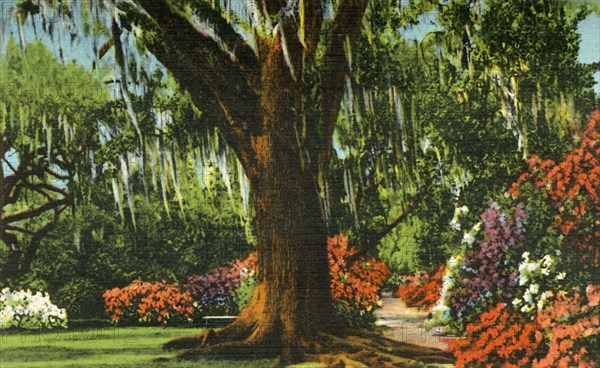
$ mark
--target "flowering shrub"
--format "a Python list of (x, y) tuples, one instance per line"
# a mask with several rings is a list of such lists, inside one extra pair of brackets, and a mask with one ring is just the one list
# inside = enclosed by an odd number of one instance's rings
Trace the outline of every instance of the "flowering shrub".
[(597, 267), (600, 263), (600, 232), (598, 220), (600, 213), (600, 124), (600, 111), (594, 111), (586, 130), (579, 135), (580, 143), (573, 151), (563, 157), (562, 161), (557, 163), (552, 160), (543, 160), (534, 155), (529, 161), (529, 171), (525, 172), (512, 186), (507, 193), (516, 199), (526, 197), (528, 185), (545, 191), (557, 213), (555, 221), (553, 225), (561, 231), (563, 235), (568, 236), (566, 243), (580, 247), (581, 255), (594, 261)]
[(381, 306), (380, 295), (381, 290), (391, 273), (384, 263), (376, 261), (374, 258), (362, 257), (349, 264), (348, 259), (355, 256), (356, 250), (348, 247), (345, 235), (341, 234), (328, 239), (328, 253), (331, 281), (332, 296), (340, 312), (351, 314), (356, 311), (359, 317), (364, 316), (368, 319), (376, 307)]
[(113, 322), (125, 323), (165, 324), (175, 322), (190, 322), (194, 315), (193, 301), (189, 292), (182, 292), (178, 286), (174, 284), (166, 284), (158, 282), (152, 283), (136, 280), (129, 285), (123, 288), (114, 288), (106, 291), (103, 295), (107, 313)]
[(583, 297), (576, 293), (569, 297), (564, 292), (550, 297), (550, 306), (537, 312), (534, 318), (528, 318), (503, 303), (499, 303), (481, 314), (477, 320), (468, 324), (463, 339), (448, 341), (456, 358), (456, 366), (516, 367), (527, 366), (534, 368), (567, 367), (597, 367), (598, 353), (596, 349), (600, 332), (600, 288), (590, 285), (587, 289), (587, 295)]
[(476, 318), (479, 310), (487, 305), (512, 298), (517, 281), (517, 274), (510, 266), (507, 252), (522, 243), (524, 239), (524, 223), (527, 217), (523, 205), (518, 205), (510, 218), (504, 214), (496, 203), (492, 202), (481, 216), (481, 224), (477, 224), (468, 234), (474, 238), (482, 225), (484, 229), (480, 246), (470, 250), (463, 256), (452, 257), (447, 263), (446, 271), (438, 281), (438, 286), (441, 296), (431, 310), (432, 318), (427, 322), (427, 327), (445, 326), (451, 332), (463, 332), (467, 323)]
[[(520, 309), (522, 313), (530, 315), (536, 311), (540, 311), (544, 309), (546, 305), (546, 300), (553, 295), (553, 290), (557, 290), (562, 287), (561, 282), (566, 278), (566, 272), (557, 272), (555, 259), (550, 255), (546, 255), (540, 260), (534, 261), (530, 261), (529, 256), (529, 252), (523, 252), (522, 257), (523, 261), (519, 264), (518, 271), (518, 282), (519, 286), (516, 292), (520, 296), (512, 300), (512, 305)], [(555, 254), (558, 256), (562, 254), (558, 249)]]
[(240, 285), (240, 273), (235, 274), (225, 267), (221, 267), (212, 270), (200, 276), (192, 276), (187, 278), (182, 288), (189, 292), (193, 299), (197, 302), (200, 313), (204, 315), (221, 315), (238, 314), (237, 306), (233, 297), (234, 290)]
[(48, 294), (38, 292), (34, 294), (29, 290), (25, 291), (12, 291), (8, 288), (4, 288), (0, 294), (0, 329), (16, 328), (29, 329), (34, 329), (60, 327), (67, 327), (67, 318), (65, 310), (58, 307), (51, 302)]
[(524, 223), (526, 216), (523, 205), (517, 206), (512, 219), (507, 218), (501, 211), (497, 203), (492, 202), (480, 217), (484, 227), (484, 238), (478, 250), (465, 256), (463, 260), (462, 275), (462, 282), (459, 288), (455, 288), (450, 296), (450, 302), (454, 310), (459, 313), (470, 307), (475, 305), (490, 294), (499, 293), (504, 297), (512, 296), (512, 289), (515, 279), (515, 274), (507, 267), (506, 251), (524, 240)]
[(183, 286), (184, 290), (188, 291), (197, 304), (199, 313), (203, 315), (234, 315), (238, 313), (245, 304), (250, 295), (255, 282), (254, 277), (256, 265), (256, 256), (253, 253), (243, 260), (236, 260), (231, 268), (221, 267), (209, 271), (202, 275), (191, 276), (187, 278)]
[(518, 313), (514, 313), (503, 303), (499, 303), (484, 312), (473, 322), (468, 324), (463, 339), (449, 340), (450, 349), (455, 354), (457, 367), (511, 367), (518, 368), (530, 363), (540, 345), (542, 336), (534, 323), (526, 320)]
[(600, 286), (589, 285), (586, 290), (587, 295), (583, 296), (576, 291), (570, 298), (564, 293), (558, 293), (553, 299), (550, 306), (537, 314), (537, 325), (544, 333), (544, 342), (547, 346), (547, 354), (533, 361), (533, 368), (558, 367), (596, 367), (600, 359), (598, 348), (600, 329)]
[(229, 271), (232, 275), (233, 278), (237, 278), (242, 282), (251, 278), (254, 276), (257, 262), (256, 255), (252, 252), (246, 259), (242, 260), (236, 260), (233, 265)]
[(442, 263), (435, 271), (430, 273), (421, 272), (414, 274), (416, 275), (402, 277), (402, 283), (397, 291), (397, 295), (405, 302), (407, 306), (420, 308), (426, 310), (433, 308), (441, 297), (442, 285), (442, 278), (445, 274), (446, 266)]
[[(513, 229), (501, 229), (495, 234), (485, 234), (489, 241), (494, 238), (502, 239), (505, 244), (499, 258), (508, 276), (508, 282), (495, 284), (498, 292), (494, 294), (490, 288), (484, 288), (479, 291), (488, 306), (482, 314), (475, 308), (462, 308), (463, 318), (468, 319), (463, 339), (450, 343), (457, 358), (457, 366), (481, 366), (506, 367), (529, 366), (534, 368), (551, 367), (596, 367), (600, 359), (597, 347), (600, 342), (600, 288), (597, 284), (597, 268), (600, 263), (600, 221), (600, 205), (598, 193), (600, 189), (600, 147), (598, 126), (600, 112), (595, 112), (586, 130), (582, 133), (577, 147), (559, 162), (532, 157), (529, 162), (530, 167), (508, 191), (509, 195), (526, 203), (532, 219), (528, 224), (530, 240), (525, 238), (516, 212)], [(471, 280), (488, 278), (493, 268), (481, 267), (483, 262), (474, 263), (463, 260), (457, 272), (450, 272), (447, 279), (449, 287), (442, 287), (442, 294), (449, 294), (441, 300), (453, 300), (453, 303), (440, 303), (434, 308), (445, 322), (462, 317), (456, 310), (469, 299), (459, 300), (452, 295), (462, 288), (455, 285), (464, 283), (465, 288), (477, 290), (473, 283), (463, 279), (465, 268), (472, 275)], [(589, 284), (584, 294), (579, 287), (582, 283)]]

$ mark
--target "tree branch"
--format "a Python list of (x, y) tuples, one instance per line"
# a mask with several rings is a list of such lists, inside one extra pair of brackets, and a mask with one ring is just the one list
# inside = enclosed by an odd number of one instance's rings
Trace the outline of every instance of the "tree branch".
[(62, 199), (50, 201), (41, 206), (34, 208), (27, 208), (13, 213), (2, 218), (2, 222), (7, 224), (31, 218), (39, 215), (47, 211), (52, 210), (60, 206), (69, 204), (69, 200), (65, 198)]
[(315, 56), (316, 50), (319, 42), (323, 20), (322, 5), (322, 1), (310, 0), (301, 0), (301, 14), (300, 18), (301, 26), (301, 31), (303, 35), (305, 47), (305, 55), (312, 60)]
[(349, 263), (351, 263), (375, 249), (381, 240), (405, 220), (419, 205), (429, 191), (432, 184), (431, 180), (420, 188), (406, 208), (391, 222), (386, 225), (378, 232), (370, 234), (357, 252), (350, 258)]
[[(193, 24), (181, 14), (173, 10), (165, 0), (137, 0), (152, 19), (146, 16), (133, 7), (124, 7), (128, 14), (134, 13), (135, 21), (150, 34), (143, 35), (146, 47), (172, 74), (182, 87), (189, 91), (194, 103), (202, 112), (210, 117), (228, 143), (236, 152), (245, 169), (250, 172), (254, 162), (250, 156), (250, 138), (259, 128), (257, 112), (259, 108), (258, 95), (254, 87), (259, 82), (251, 76), (258, 73), (258, 61), (253, 65), (242, 68), (238, 58), (223, 50), (210, 34)], [(222, 111), (215, 112), (215, 105)]]
[(340, 0), (330, 29), (329, 29), (321, 74), (322, 97), (321, 114), (322, 129), (310, 128), (309, 130), (318, 133), (315, 145), (320, 156), (318, 160), (323, 169), (329, 160), (331, 154), (333, 134), (340, 108), (340, 104), (344, 93), (345, 78), (350, 72), (348, 59), (354, 51), (355, 45), (361, 30), (365, 13), (370, 0)]
[(55, 207), (53, 219), (46, 224), (42, 227), (36, 230), (32, 235), (30, 242), (25, 251), (25, 256), (21, 265), (20, 272), (21, 274), (25, 274), (29, 272), (31, 265), (40, 246), (42, 240), (48, 233), (54, 229), (58, 221), (60, 214), (69, 206), (64, 206), (56, 208)]

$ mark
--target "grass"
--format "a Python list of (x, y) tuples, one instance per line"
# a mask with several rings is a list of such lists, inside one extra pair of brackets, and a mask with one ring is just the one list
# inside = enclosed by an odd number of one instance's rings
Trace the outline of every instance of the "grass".
[(259, 368), (271, 365), (273, 360), (255, 360), (229, 361), (225, 360), (185, 362), (178, 361), (152, 362), (153, 359), (161, 357), (173, 357), (175, 353), (161, 350), (161, 344), (172, 338), (189, 335), (199, 331), (187, 328), (136, 327), (113, 327), (109, 328), (74, 329), (64, 330), (51, 330), (39, 332), (0, 332), (0, 368), (39, 367), (151, 367), (161, 368), (165, 367)]

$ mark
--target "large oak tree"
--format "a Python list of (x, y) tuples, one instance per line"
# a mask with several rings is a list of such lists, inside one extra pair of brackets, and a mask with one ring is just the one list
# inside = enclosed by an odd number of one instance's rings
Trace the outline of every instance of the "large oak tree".
[[(299, 360), (321, 333), (333, 332), (337, 327), (332, 306), (326, 244), (326, 226), (319, 195), (319, 181), (323, 179), (332, 152), (332, 138), (344, 91), (345, 79), (352, 66), (352, 55), (370, 0), (308, 1), (245, 1), (248, 23), (244, 29), (242, 23), (227, 20), (237, 14), (223, 11), (218, 2), (188, 1), (183, 4), (168, 1), (141, 0), (118, 5), (124, 14), (113, 22), (113, 37), (108, 45), (114, 45), (117, 62), (123, 60), (120, 37), (121, 27), (130, 22), (141, 29), (138, 35), (143, 44), (172, 74), (182, 87), (186, 88), (197, 107), (216, 124), (229, 145), (236, 153), (249, 180), (256, 220), (259, 283), (249, 305), (235, 322), (220, 332), (204, 335), (204, 351), (233, 353), (241, 349), (261, 355), (282, 355), (286, 362)], [(171, 346), (195, 346), (197, 339), (172, 342)]]

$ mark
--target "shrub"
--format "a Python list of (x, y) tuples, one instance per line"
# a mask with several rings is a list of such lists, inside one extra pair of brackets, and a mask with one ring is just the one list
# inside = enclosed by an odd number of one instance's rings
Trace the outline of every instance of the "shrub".
[(537, 325), (544, 333), (544, 342), (547, 346), (545, 350), (547, 353), (541, 358), (533, 360), (533, 368), (560, 367), (569, 367), (573, 366), (584, 367), (596, 367), (600, 359), (598, 348), (600, 329), (600, 286), (589, 285), (586, 290), (586, 296), (576, 291), (570, 298), (564, 293), (557, 293), (553, 298), (548, 307), (537, 313)]
[(427, 310), (431, 309), (437, 303), (441, 296), (442, 286), (442, 277), (444, 276), (446, 267), (443, 263), (432, 272), (428, 273), (422, 272), (417, 273), (411, 276), (405, 276), (401, 278), (401, 284), (397, 291), (397, 296), (401, 298), (409, 307), (415, 307)]
[(331, 281), (332, 296), (339, 314), (352, 325), (360, 325), (372, 322), (374, 309), (381, 306), (380, 295), (381, 290), (391, 273), (384, 263), (377, 261), (373, 258), (364, 256), (350, 262), (357, 252), (355, 248), (348, 248), (347, 239), (343, 234), (328, 238), (328, 253)]
[[(468, 303), (451, 295), (457, 290), (469, 289), (481, 294), (486, 303), (478, 307), (485, 309), (482, 314), (477, 308), (463, 308), (469, 321), (464, 334), (465, 339), (452, 342), (452, 348), (457, 358), (457, 366), (475, 366), (504, 367), (529, 366), (534, 368), (557, 367), (596, 367), (600, 357), (597, 347), (600, 342), (600, 288), (597, 284), (597, 267), (600, 262), (598, 219), (600, 212), (598, 193), (600, 189), (600, 147), (598, 127), (600, 112), (595, 112), (577, 147), (559, 162), (531, 157), (529, 171), (523, 174), (508, 192), (513, 198), (527, 203), (528, 212), (532, 215), (528, 225), (529, 239), (524, 239), (518, 219), (519, 204), (512, 229), (495, 234), (485, 233), (488, 239), (498, 238), (505, 244), (497, 258), (505, 268), (508, 282), (494, 284), (498, 293), (489, 288), (477, 289), (476, 283), (489, 279), (490, 271), (497, 268), (480, 267), (483, 263), (463, 261), (459, 271), (453, 276), (466, 286), (449, 288), (452, 310)], [(458, 279), (465, 275), (464, 269), (472, 276), (467, 279)], [(584, 294), (581, 290), (581, 284), (588, 286)]]
[(484, 238), (481, 242), (479, 249), (469, 252), (464, 257), (460, 270), (461, 283), (451, 290), (449, 297), (450, 305), (457, 314), (461, 314), (466, 310), (472, 308), (485, 299), (496, 298), (506, 299), (511, 297), (516, 278), (516, 274), (508, 266), (507, 251), (520, 243), (524, 240), (524, 223), (526, 216), (523, 204), (517, 206), (512, 218), (508, 218), (500, 209), (497, 203), (492, 202), (480, 217), (484, 227)]
[(58, 307), (51, 302), (48, 294), (38, 292), (34, 294), (29, 290), (25, 291), (12, 291), (5, 287), (0, 294), (0, 329), (16, 328), (27, 329), (35, 329), (61, 327), (67, 327), (67, 318), (65, 310)]
[(526, 320), (519, 314), (512, 311), (503, 303), (499, 303), (484, 312), (473, 322), (468, 324), (463, 339), (449, 341), (450, 348), (456, 358), (456, 367), (511, 367), (518, 368), (530, 363), (541, 342), (541, 334), (537, 329), (536, 324)]
[(176, 284), (166, 284), (158, 282), (152, 283), (136, 280), (124, 288), (114, 288), (106, 291), (103, 295), (107, 313), (112, 321), (122, 323), (162, 324), (191, 322), (194, 316), (193, 300), (188, 292), (182, 292)]
[(229, 315), (238, 313), (237, 306), (233, 296), (235, 289), (239, 287), (240, 283), (240, 274), (235, 274), (225, 267), (221, 267), (211, 270), (204, 275), (188, 277), (183, 285), (183, 289), (187, 291), (198, 305), (199, 313), (203, 315)]
[(580, 143), (558, 163), (552, 160), (543, 160), (536, 156), (531, 157), (529, 161), (529, 170), (523, 174), (512, 186), (507, 193), (514, 198), (526, 199), (531, 196), (531, 186), (535, 192), (542, 190), (556, 211), (553, 226), (559, 229), (566, 238), (564, 244), (578, 248), (582, 260), (592, 261), (595, 266), (600, 265), (600, 232), (597, 221), (600, 214), (600, 111), (595, 111), (592, 115), (588, 126), (579, 136)]
[(92, 316), (103, 316), (103, 302), (102, 293), (104, 288), (88, 279), (84, 278), (74, 278), (58, 290), (57, 298), (57, 302), (67, 310), (71, 319), (82, 318), (86, 319)]
[(587, 294), (583, 296), (578, 292), (568, 295), (564, 292), (551, 296), (546, 307), (538, 311), (532, 319), (527, 317), (503, 303), (499, 303), (479, 315), (477, 320), (468, 324), (463, 339), (448, 341), (456, 358), (457, 367), (471, 366), (502, 367), (513, 367), (530, 366), (534, 368), (567, 367), (595, 367), (598, 361), (598, 354), (596, 348), (600, 331), (600, 288), (590, 285), (587, 289)]
[(242, 311), (247, 304), (253, 292), (256, 282), (254, 277), (248, 277), (247, 279), (242, 281), (239, 286), (235, 291), (234, 296), (234, 300), (236, 304), (238, 311)]

